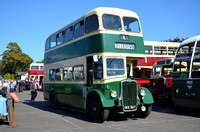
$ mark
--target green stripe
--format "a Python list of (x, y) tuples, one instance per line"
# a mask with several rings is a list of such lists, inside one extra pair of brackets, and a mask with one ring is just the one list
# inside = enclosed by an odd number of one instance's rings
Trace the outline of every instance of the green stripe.
[[(144, 46), (143, 37), (130, 36), (130, 40), (120, 40), (120, 38), (119, 34), (96, 34), (98, 35), (93, 35), (79, 40), (69, 44), (61, 45), (59, 46), (61, 47), (55, 47), (55, 51), (54, 49), (47, 51), (46, 52), (44, 56), (44, 63), (47, 64), (48, 64), (65, 60), (82, 56), (95, 53), (109, 52), (116, 53), (126, 53), (141, 54), (145, 54)], [(135, 43), (136, 45), (136, 50), (129, 50), (115, 49), (115, 47), (114, 46), (115, 42), (126, 43)]]

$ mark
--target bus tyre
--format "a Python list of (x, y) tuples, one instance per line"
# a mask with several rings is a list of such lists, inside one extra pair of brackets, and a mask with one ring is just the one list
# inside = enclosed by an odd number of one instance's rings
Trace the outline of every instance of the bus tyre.
[(56, 101), (55, 94), (52, 90), (50, 93), (50, 98), (49, 96), (50, 100), (50, 105), (52, 108), (56, 108), (57, 104), (56, 106)]
[(93, 121), (100, 123), (102, 123), (108, 118), (109, 110), (104, 108), (102, 105), (102, 104), (99, 98), (94, 96), (93, 96), (89, 98), (87, 106), (87, 110), (88, 114)]
[(149, 105), (144, 105), (146, 108), (146, 110), (144, 111), (141, 110), (141, 106), (138, 106), (138, 109), (134, 114), (135, 117), (144, 118), (146, 118), (148, 115), (149, 117), (149, 115), (151, 112), (152, 108), (152, 104), (147, 104)]

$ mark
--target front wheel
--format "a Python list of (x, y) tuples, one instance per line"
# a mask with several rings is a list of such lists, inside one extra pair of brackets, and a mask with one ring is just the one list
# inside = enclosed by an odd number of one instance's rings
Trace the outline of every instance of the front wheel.
[(93, 121), (97, 122), (102, 123), (108, 118), (109, 110), (103, 107), (101, 102), (99, 98), (95, 96), (93, 96), (89, 98), (87, 106), (87, 110), (88, 114)]
[(149, 105), (144, 105), (146, 109), (143, 108), (143, 110), (142, 110), (142, 106), (139, 106), (138, 109), (134, 114), (134, 116), (141, 118), (146, 118), (148, 115), (149, 117), (149, 115), (151, 112), (152, 108), (152, 104), (147, 104)]

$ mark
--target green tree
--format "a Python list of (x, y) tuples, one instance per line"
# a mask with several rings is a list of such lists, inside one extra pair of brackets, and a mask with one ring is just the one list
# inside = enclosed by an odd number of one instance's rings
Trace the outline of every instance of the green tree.
[(11, 79), (15, 79), (15, 75), (13, 74), (11, 74)]
[[(185, 38), (179, 39), (181, 38), (176, 37), (173, 39), (164, 40), (164, 42), (181, 42), (185, 40)], [(186, 37), (186, 39), (187, 39), (187, 38)]]
[(38, 61), (35, 63), (44, 63), (44, 59), (42, 61)]
[(32, 58), (30, 58), (27, 54), (23, 53), (22, 52), (22, 51), (18, 44), (14, 42), (13, 44), (12, 42), (6, 45), (8, 46), (6, 48), (9, 50), (5, 50), (2, 55), (1, 53), (2, 58), (1, 67), (3, 72), (6, 73), (10, 73), (16, 75), (17, 72), (20, 72), (27, 71), (29, 66), (33, 61)]
[(11, 79), (11, 75), (12, 74), (8, 73), (4, 75), (4, 79), (7, 80)]

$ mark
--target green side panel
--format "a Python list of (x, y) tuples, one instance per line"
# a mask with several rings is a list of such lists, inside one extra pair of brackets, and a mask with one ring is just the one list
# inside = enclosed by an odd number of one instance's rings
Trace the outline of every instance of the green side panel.
[(138, 94), (140, 94), (140, 90), (143, 89), (145, 89), (146, 93), (146, 94), (142, 99), (145, 105), (146, 104), (150, 104), (154, 103), (153, 97), (151, 93), (147, 88), (143, 87), (138, 87)]
[(53, 89), (56, 95), (57, 102), (58, 102), (63, 105), (76, 107), (82, 109), (84, 109), (83, 96), (83, 87), (85, 87), (85, 85), (83, 84), (71, 84), (64, 82), (66, 83), (62, 82), (64, 83), (55, 83), (49, 84), (51, 83), (46, 84), (45, 88), (44, 86), (45, 92), (45, 93), (50, 91), (47, 91), (47, 88), (49, 88), (49, 90)]
[[(121, 40), (119, 34), (96, 34), (98, 35), (93, 35), (86, 38), (81, 39), (72, 43), (69, 42), (68, 44), (61, 44), (60, 46), (54, 47), (50, 50), (44, 54), (44, 64), (48, 64), (61, 61), (86, 55), (96, 53), (108, 52), (119, 53), (124, 53), (141, 54), (145, 54), (144, 44), (143, 37), (132, 36), (128, 36), (130, 37), (130, 40)], [(136, 45), (136, 50), (131, 50), (117, 49), (116, 50), (115, 45), (116, 41), (118, 43), (131, 43)], [(54, 51), (53, 48), (56, 48)]]
[(89, 92), (94, 92), (98, 94), (98, 95), (101, 100), (103, 107), (112, 107), (116, 104), (114, 104), (114, 100), (112, 99), (108, 99), (101, 93), (103, 92), (101, 92), (97, 89), (93, 89)]
[[(120, 39), (120, 35), (118, 34), (103, 34), (104, 50), (104, 52), (111, 52), (126, 53), (141, 54), (145, 54), (145, 50), (144, 45), (143, 37), (132, 36), (128, 36), (130, 37), (130, 40), (122, 40)], [(136, 44), (136, 50), (128, 50), (120, 49), (116, 49), (114, 45), (116, 42), (121, 43), (132, 43)]]
[(82, 56), (93, 53), (98, 53), (103, 52), (102, 41), (102, 35), (100, 34), (96, 35), (94, 35), (87, 38), (84, 38), (75, 42), (67, 44), (63, 46), (59, 47), (55, 50), (51, 50), (51, 51), (45, 53), (44, 56), (44, 64), (47, 64), (57, 62), (64, 60), (65, 60)]

